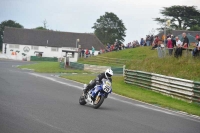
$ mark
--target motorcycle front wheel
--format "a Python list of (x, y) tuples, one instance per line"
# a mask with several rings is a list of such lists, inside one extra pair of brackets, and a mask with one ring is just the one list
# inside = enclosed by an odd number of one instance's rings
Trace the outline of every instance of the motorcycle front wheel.
[(98, 96), (94, 102), (94, 109), (98, 109), (102, 104), (104, 101), (104, 96)]
[(80, 105), (85, 105), (86, 103), (84, 96), (80, 96), (79, 101)]

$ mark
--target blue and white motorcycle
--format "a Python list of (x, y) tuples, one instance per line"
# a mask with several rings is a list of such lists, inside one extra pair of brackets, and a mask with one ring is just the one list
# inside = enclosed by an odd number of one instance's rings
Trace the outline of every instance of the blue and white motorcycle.
[[(80, 97), (79, 100), (80, 105), (90, 104), (91, 105), (96, 109), (97, 109), (101, 106), (104, 101), (105, 97), (106, 99), (109, 93), (110, 94), (112, 91), (112, 85), (111, 87), (112, 83), (111, 84), (110, 80), (106, 79), (102, 79), (102, 83), (101, 85), (97, 85), (83, 96)], [(84, 90), (86, 87), (86, 83), (84, 86)]]

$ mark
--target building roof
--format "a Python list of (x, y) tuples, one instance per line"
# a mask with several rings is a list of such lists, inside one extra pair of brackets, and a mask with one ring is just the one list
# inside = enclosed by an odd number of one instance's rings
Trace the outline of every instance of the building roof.
[(80, 47), (86, 49), (91, 49), (92, 45), (95, 49), (99, 50), (100, 48), (104, 48), (104, 46), (100, 41), (94, 34), (88, 33), (82, 33), (62, 32), (46, 30), (28, 29), (17, 28), (5, 27), (4, 31), (4, 35), (3, 42), (5, 43), (16, 44), (31, 45), (40, 46), (59, 47), (76, 47), (76, 40), (80, 38), (80, 42), (77, 44), (82, 46)]

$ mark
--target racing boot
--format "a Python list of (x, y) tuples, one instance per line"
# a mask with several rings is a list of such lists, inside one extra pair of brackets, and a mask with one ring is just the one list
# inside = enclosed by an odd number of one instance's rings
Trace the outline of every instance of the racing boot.
[(88, 92), (90, 90), (89, 85), (86, 87), (85, 88), (83, 91), (83, 95), (85, 96)]

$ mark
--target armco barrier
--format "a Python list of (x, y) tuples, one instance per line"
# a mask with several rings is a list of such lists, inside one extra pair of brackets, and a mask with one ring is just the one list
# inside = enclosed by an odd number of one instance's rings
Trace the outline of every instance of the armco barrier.
[(131, 84), (137, 85), (142, 87), (156, 91), (162, 93), (172, 96), (192, 102), (200, 103), (200, 82), (195, 82), (191, 80), (187, 80), (178, 78), (171, 77), (158, 74), (149, 73), (140, 71), (132, 70), (125, 69), (125, 79), (124, 79), (126, 83)]
[(83, 70), (84, 68), (84, 64), (79, 63), (75, 62), (70, 62), (69, 66), (73, 68)]
[(111, 67), (111, 69), (112, 69), (114, 74), (123, 74), (123, 67)]
[(65, 68), (65, 63), (64, 62), (60, 62), (60, 68)]
[(30, 59), (32, 61), (44, 61), (57, 62), (58, 60), (58, 58), (54, 57), (55, 58), (47, 57), (43, 57), (35, 56), (31, 56)]

